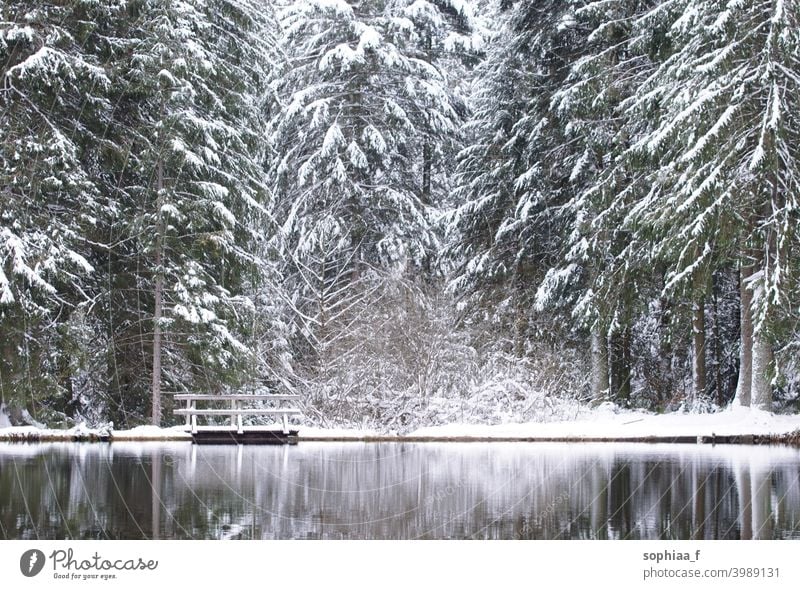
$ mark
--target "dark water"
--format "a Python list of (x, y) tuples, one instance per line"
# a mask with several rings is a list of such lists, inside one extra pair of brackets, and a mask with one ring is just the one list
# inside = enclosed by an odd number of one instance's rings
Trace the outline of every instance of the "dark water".
[(681, 539), (800, 538), (800, 451), (783, 448), (680, 446), (607, 444), (488, 444), (302, 443), (295, 447), (194, 447), (187, 443), (0, 445), (0, 538), (234, 538), (416, 539), (421, 538), (530, 539)]

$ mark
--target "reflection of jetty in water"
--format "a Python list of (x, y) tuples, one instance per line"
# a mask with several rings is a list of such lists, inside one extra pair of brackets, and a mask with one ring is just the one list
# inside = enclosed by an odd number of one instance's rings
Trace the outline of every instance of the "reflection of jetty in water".
[(552, 538), (694, 538), (701, 539), (800, 538), (800, 451), (781, 447), (512, 443), (471, 444), (305, 443), (295, 447), (199, 447), (179, 443), (0, 445), (0, 538), (492, 538), (503, 539)]

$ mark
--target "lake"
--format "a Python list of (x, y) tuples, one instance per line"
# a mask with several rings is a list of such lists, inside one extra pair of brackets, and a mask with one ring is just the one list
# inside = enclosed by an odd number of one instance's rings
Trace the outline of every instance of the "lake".
[(302, 442), (296, 446), (194, 446), (188, 443), (0, 444), (0, 539), (145, 539), (693, 539), (800, 538), (800, 450), (781, 447), (615, 444), (495, 443), (362, 443)]

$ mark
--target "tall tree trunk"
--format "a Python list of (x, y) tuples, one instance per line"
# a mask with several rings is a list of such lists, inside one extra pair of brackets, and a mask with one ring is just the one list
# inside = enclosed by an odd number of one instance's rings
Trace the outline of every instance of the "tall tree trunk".
[(71, 418), (75, 416), (78, 406), (75, 398), (70, 357), (69, 353), (62, 348), (59, 352), (57, 363), (58, 377), (61, 386), (63, 390), (61, 399), (59, 405), (59, 409), (67, 416)]
[(610, 379), (611, 390), (617, 401), (625, 407), (629, 404), (632, 392), (631, 381), (632, 353), (632, 331), (631, 327), (633, 302), (634, 296), (633, 287), (630, 282), (626, 282), (620, 295), (619, 308), (614, 331), (611, 335), (609, 343), (609, 363), (611, 372)]
[(627, 405), (630, 400), (631, 393), (630, 370), (631, 357), (630, 344), (630, 328), (626, 326), (611, 335), (609, 348), (610, 382), (610, 388), (614, 399), (622, 405)]
[[(134, 362), (130, 355), (126, 354), (127, 348), (123, 343), (127, 340), (124, 326), (128, 318), (123, 303), (128, 295), (128, 289), (135, 288), (132, 279), (132, 274), (127, 271), (119, 248), (111, 248), (108, 252), (106, 275), (108, 279), (106, 288), (108, 300), (105, 321), (107, 351), (106, 355), (108, 403), (108, 416), (117, 428), (128, 425), (129, 408), (135, 406), (140, 399), (130, 394), (133, 387), (131, 375)], [(108, 237), (108, 243), (114, 243), (119, 237), (112, 232)]]
[[(773, 352), (771, 343), (767, 333), (768, 319), (771, 314), (769, 301), (763, 300), (770, 283), (773, 261), (777, 259), (778, 252), (775, 229), (769, 228), (760, 255), (753, 267), (760, 267), (761, 274), (754, 292), (759, 298), (753, 300), (754, 306), (759, 309), (765, 309), (758, 325), (753, 325), (752, 347), (751, 406), (764, 410), (771, 410), (772, 400), (772, 387), (770, 373), (773, 363)], [(771, 215), (773, 210), (782, 206), (777, 175), (774, 175), (772, 181), (772, 192), (771, 199), (765, 202), (762, 214), (762, 219), (768, 219)]]
[(626, 406), (629, 405), (632, 392), (632, 376), (631, 372), (632, 366), (632, 330), (629, 323), (623, 330), (622, 339), (622, 379), (620, 392), (620, 396)]
[(669, 299), (665, 297), (661, 297), (659, 302), (660, 312), (658, 331), (659, 341), (658, 378), (657, 384), (658, 390), (658, 401), (659, 405), (664, 406), (672, 397), (674, 393), (673, 388), (672, 361), (673, 352), (670, 336), (671, 306)]
[[(425, 205), (431, 205), (432, 185), (433, 150), (429, 140), (427, 138), (423, 140), (423, 150), (422, 155), (423, 159), (422, 182), (422, 200)], [(431, 31), (426, 31), (424, 39), (424, 51), (425, 59), (429, 64), (433, 62), (433, 41)]]
[(165, 229), (161, 210), (163, 206), (163, 163), (159, 160), (157, 167), (157, 197), (156, 202), (157, 214), (155, 256), (154, 314), (153, 319), (153, 350), (152, 373), (152, 424), (159, 427), (161, 423), (161, 376), (162, 336), (161, 325), (163, 301), (164, 277), (162, 265), (163, 261), (164, 233)]
[(713, 344), (712, 348), (713, 358), (712, 362), (714, 371), (714, 386), (716, 394), (717, 405), (721, 407), (724, 405), (725, 391), (723, 391), (722, 372), (722, 364), (720, 334), (720, 322), (718, 300), (718, 287), (717, 280), (713, 280), (712, 289), (712, 301), (713, 321), (712, 332)]
[(751, 403), (751, 394), (753, 359), (753, 324), (751, 306), (753, 297), (747, 281), (753, 274), (754, 268), (744, 255), (740, 271), (740, 351), (739, 374), (736, 391), (733, 403), (738, 406), (749, 407)]
[(621, 357), (621, 337), (618, 331), (614, 331), (609, 334), (608, 346), (609, 364), (609, 398), (615, 401), (619, 399), (622, 380)]
[(597, 401), (602, 400), (608, 395), (609, 383), (608, 356), (608, 347), (607, 338), (604, 331), (600, 326), (598, 321), (592, 328), (591, 333), (591, 372), (592, 400)]
[(527, 341), (529, 328), (528, 313), (528, 306), (525, 302), (527, 292), (531, 287), (526, 281), (525, 268), (522, 262), (516, 263), (513, 281), (513, 286), (516, 292), (515, 316), (513, 322), (513, 338), (514, 354), (519, 358), (524, 358), (527, 352)]
[(705, 326), (705, 305), (702, 297), (693, 303), (692, 318), (693, 346), (693, 398), (698, 399), (705, 395), (706, 387), (706, 349)]
[[(767, 333), (768, 320), (762, 316), (762, 321), (755, 327), (753, 337), (752, 366), (751, 405), (756, 408), (769, 411), (772, 404), (772, 387), (770, 373), (773, 363), (773, 352), (771, 343)], [(773, 261), (777, 255), (776, 235), (774, 230), (769, 228), (762, 255), (760, 285), (757, 291), (759, 297), (766, 297), (766, 290), (769, 284)], [(763, 218), (768, 218), (774, 206), (778, 206), (778, 180), (774, 177), (771, 203), (765, 203)], [(757, 299), (755, 303), (757, 308), (771, 303)], [(765, 314), (768, 318), (771, 313), (768, 306)]]
[(514, 323), (514, 352), (517, 358), (524, 358), (526, 355), (526, 348), (528, 328), (529, 327), (527, 315), (524, 306), (520, 302), (517, 305), (516, 317)]
[(773, 353), (772, 346), (762, 329), (753, 335), (752, 346), (752, 364), (751, 403), (752, 407), (768, 411), (771, 409), (772, 401), (772, 389), (771, 380), (769, 376), (771, 367), (773, 362)]
[(422, 202), (427, 205), (432, 205), (432, 179), (433, 151), (429, 142), (425, 142), (423, 146), (423, 166), (422, 189)]
[(70, 347), (67, 342), (69, 338), (69, 331), (68, 322), (71, 314), (68, 310), (64, 317), (63, 322), (56, 330), (58, 334), (58, 345), (57, 368), (58, 380), (62, 390), (62, 394), (57, 406), (58, 410), (62, 411), (65, 415), (71, 418), (75, 416), (78, 406), (75, 397), (73, 383), (72, 364), (71, 360), (72, 354)]

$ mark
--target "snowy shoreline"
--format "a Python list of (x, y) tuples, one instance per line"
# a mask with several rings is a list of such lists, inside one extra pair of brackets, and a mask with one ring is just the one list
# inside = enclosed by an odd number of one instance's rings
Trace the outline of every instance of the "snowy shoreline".
[[(762, 411), (740, 408), (710, 414), (656, 414), (628, 411), (623, 412), (599, 411), (587, 419), (542, 423), (538, 422), (490, 425), (456, 424), (425, 427), (405, 434), (383, 433), (374, 430), (338, 429), (298, 426), (299, 441), (345, 441), (446, 442), (450, 441), (607, 442), (736, 443), (797, 443), (800, 438), (800, 415), (775, 415)], [(142, 426), (127, 430), (114, 431), (93, 429), (81, 425), (67, 430), (42, 429), (32, 426), (0, 428), (0, 442), (75, 441), (124, 441), (128, 442), (167, 441), (191, 441), (191, 436), (184, 425), (165, 428)]]

